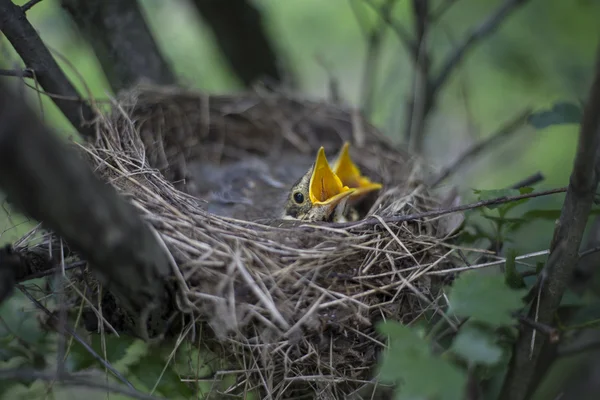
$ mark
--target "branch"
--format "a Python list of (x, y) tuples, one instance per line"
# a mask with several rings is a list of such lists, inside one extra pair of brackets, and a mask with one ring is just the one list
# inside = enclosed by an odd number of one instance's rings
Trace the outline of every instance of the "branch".
[(27, 78), (34, 78), (34, 74), (32, 70), (28, 69), (18, 70), (10, 70), (0, 69), (0, 76), (14, 77)]
[(35, 71), (35, 76), (44, 90), (49, 94), (56, 105), (83, 137), (90, 138), (94, 137), (94, 129), (88, 124), (94, 119), (95, 115), (91, 108), (79, 95), (77, 91), (57, 64), (35, 30), (28, 21), (22, 8), (16, 5), (10, 0), (0, 0), (0, 29), (25, 63), (27, 68)]
[(536, 321), (524, 316), (518, 316), (518, 319), (521, 324), (539, 332), (546, 336), (551, 343), (557, 343), (560, 339), (560, 333), (558, 329), (548, 325), (537, 322)]
[(433, 11), (430, 17), (430, 22), (434, 22), (437, 21), (442, 18), (445, 13), (458, 1), (456, 0), (445, 0), (443, 3), (438, 6), (436, 10)]
[(51, 382), (55, 382), (69, 386), (78, 386), (103, 390), (127, 396), (134, 399), (145, 400), (158, 400), (162, 398), (144, 394), (136, 390), (114, 386), (105, 381), (102, 382), (100, 379), (93, 379), (89, 373), (77, 373), (73, 374), (65, 373), (58, 375), (55, 373), (26, 369), (0, 369), (0, 379), (4, 381), (11, 380), (41, 380)]
[[(551, 324), (579, 257), (579, 250), (583, 234), (593, 202), (598, 180), (595, 168), (598, 162), (597, 153), (600, 142), (600, 115), (597, 111), (600, 107), (600, 47), (598, 47), (598, 57), (595, 69), (595, 74), (587, 106), (584, 112), (574, 164), (566, 196), (550, 247), (550, 255), (538, 282), (538, 296), (529, 312), (529, 317), (543, 324)], [(501, 400), (522, 400), (528, 395), (533, 374), (537, 366), (544, 338), (540, 337), (531, 349), (532, 329), (525, 329), (519, 335), (500, 397)]]
[(42, 1), (43, 0), (31, 0), (29, 1), (21, 7), (22, 11), (26, 13), (30, 9), (34, 6)]
[(469, 51), (478, 43), (485, 38), (493, 33), (508, 16), (520, 6), (524, 5), (529, 0), (505, 0), (503, 4), (484, 21), (480, 26), (473, 30), (467, 36), (461, 44), (457, 46), (444, 63), (438, 76), (433, 80), (431, 90), (435, 95), (446, 82), (453, 71), (460, 63)]
[(107, 361), (102, 357), (75, 332), (75, 330), (66, 324), (59, 323), (59, 319), (55, 313), (53, 313), (30, 294), (24, 286), (18, 285), (21, 292), (40, 310), (45, 314), (48, 319), (47, 324), (56, 330), (59, 334), (64, 335), (67, 333), (77, 341), (89, 354), (118, 379), (132, 390), (136, 390), (134, 386), (118, 371)]
[(204, 20), (209, 26), (222, 53), (235, 73), (245, 86), (249, 87), (258, 80), (265, 79), (281, 83), (286, 77), (293, 86), (294, 79), (291, 75), (291, 71), (284, 71), (280, 63), (277, 53), (265, 27), (260, 11), (249, 0), (231, 0), (225, 1), (203, 0), (191, 0)]
[(544, 180), (545, 178), (542, 173), (538, 171), (538, 172), (514, 184), (509, 187), (512, 189), (518, 189), (526, 187), (529, 187), (540, 182)]
[(359, 227), (377, 225), (382, 222), (391, 223), (398, 223), (424, 219), (425, 218), (432, 218), (444, 215), (492, 205), (508, 203), (524, 199), (540, 197), (559, 193), (563, 193), (567, 191), (567, 187), (563, 187), (549, 190), (524, 194), (513, 196), (507, 196), (499, 197), (494, 199), (484, 200), (464, 205), (420, 213), (383, 218), (371, 216), (361, 221), (341, 223), (327, 223), (329, 227), (340, 228)]
[(379, 18), (393, 30), (398, 37), (401, 43), (409, 52), (413, 61), (415, 61), (418, 53), (418, 49), (417, 45), (415, 41), (402, 25), (398, 22), (393, 20), (393, 17), (391, 13), (383, 13), (383, 8), (379, 7), (371, 0), (363, 0), (365, 4), (366, 4), (376, 12), (378, 13)]
[(424, 138), (425, 122), (433, 105), (433, 98), (431, 90), (430, 73), (430, 61), (427, 46), (429, 31), (429, 0), (412, 0), (415, 22), (416, 52), (414, 55), (414, 59), (416, 66), (411, 98), (407, 106), (407, 121), (405, 131), (405, 137), (408, 144), (408, 149), (416, 153), (421, 153)]
[[(47, 129), (42, 124), (25, 102), (0, 82), (0, 188), (11, 202), (21, 209), (25, 214), (43, 222), (44, 226), (62, 236), (71, 246), (90, 262), (90, 266), (99, 276), (99, 280), (137, 316), (165, 303), (165, 292), (164, 281), (170, 272), (169, 262), (148, 225), (142, 220), (133, 206), (119, 197), (115, 189), (97, 179), (83, 159), (68, 148)], [(145, 321), (137, 328), (145, 329)]]
[(78, 29), (90, 43), (112, 88), (115, 93), (136, 83), (142, 78), (157, 84), (175, 84), (176, 79), (168, 64), (162, 56), (153, 38), (152, 34), (136, 1), (108, 0), (61, 0), (61, 5), (71, 16)]
[[(374, 94), (375, 78), (377, 74), (377, 68), (380, 60), (380, 56), (382, 41), (385, 35), (385, 24), (378, 24), (369, 31), (366, 27), (367, 52), (363, 69), (363, 74), (360, 91), (361, 107), (363, 114), (366, 118), (370, 118), (372, 110)], [(377, 10), (383, 20), (390, 20), (394, 8), (395, 0), (386, 0), (381, 7), (377, 7), (367, 1), (367, 3)], [(353, 7), (358, 20), (360, 11)]]
[(517, 132), (520, 127), (527, 122), (527, 119), (533, 110), (530, 109), (526, 109), (501, 127), (498, 131), (494, 133), (487, 138), (475, 144), (470, 148), (468, 149), (451, 164), (442, 170), (432, 182), (430, 186), (435, 187), (450, 176), (455, 173), (467, 162), (478, 156), (486, 150), (493, 148), (501, 139), (505, 139)]

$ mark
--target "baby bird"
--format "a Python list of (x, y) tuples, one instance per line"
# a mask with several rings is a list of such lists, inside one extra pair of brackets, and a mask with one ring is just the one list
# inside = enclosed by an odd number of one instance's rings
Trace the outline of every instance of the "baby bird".
[(348, 199), (356, 190), (343, 185), (340, 179), (331, 169), (325, 155), (324, 149), (322, 146), (317, 153), (316, 161), (304, 176), (299, 179), (297, 183), (293, 185), (284, 212), (283, 219), (296, 219), (308, 221), (336, 221), (343, 220)]
[(355, 190), (349, 197), (344, 215), (347, 220), (354, 221), (359, 220), (359, 213), (355, 207), (370, 193), (374, 191), (382, 188), (382, 184), (373, 182), (368, 177), (363, 176), (359, 168), (352, 160), (349, 154), (349, 143), (345, 142), (333, 166), (333, 171), (339, 178), (343, 185)]

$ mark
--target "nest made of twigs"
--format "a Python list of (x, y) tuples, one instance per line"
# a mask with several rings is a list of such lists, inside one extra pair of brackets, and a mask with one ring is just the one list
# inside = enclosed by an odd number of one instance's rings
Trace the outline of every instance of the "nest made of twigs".
[[(337, 105), (295, 99), (279, 93), (252, 93), (237, 95), (211, 95), (175, 88), (140, 86), (119, 96), (109, 114), (100, 117), (97, 142), (82, 148), (96, 173), (128, 197), (160, 235), (177, 264), (182, 309), (210, 327), (211, 334), (199, 339), (226, 359), (239, 364), (237, 381), (228, 389), (258, 387), (265, 398), (288, 398), (302, 393), (321, 398), (341, 398), (370, 381), (384, 338), (378, 337), (373, 324), (380, 320), (412, 321), (436, 303), (438, 283), (428, 272), (450, 267), (442, 222), (434, 219), (394, 223), (385, 221), (395, 216), (423, 212), (439, 207), (439, 202), (421, 181), (422, 170), (418, 162), (393, 146), (358, 114)], [(265, 224), (211, 214), (202, 200), (189, 195), (195, 191), (188, 166), (195, 159), (222, 164), (250, 155), (267, 158), (278, 154), (283, 163), (287, 154), (306, 154), (309, 160), (322, 144), (331, 155), (347, 140), (360, 152), (359, 164), (365, 173), (384, 185), (365, 222), (336, 229), (326, 224), (284, 223), (275, 219)]]

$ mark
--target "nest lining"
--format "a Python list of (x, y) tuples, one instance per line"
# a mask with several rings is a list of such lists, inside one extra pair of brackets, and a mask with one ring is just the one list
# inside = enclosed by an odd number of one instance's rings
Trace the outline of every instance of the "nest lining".
[[(373, 325), (379, 320), (390, 319), (410, 322), (438, 303), (438, 281), (428, 271), (452, 267), (448, 255), (453, 251), (443, 244), (443, 222), (438, 219), (387, 224), (386, 217), (423, 212), (439, 206), (439, 200), (420, 182), (421, 164), (393, 146), (371, 126), (363, 122), (357, 114), (335, 105), (294, 99), (278, 93), (253, 93), (220, 97), (169, 87), (141, 86), (119, 96), (111, 112), (101, 117), (97, 142), (81, 148), (98, 175), (128, 197), (159, 234), (176, 263), (182, 310), (210, 327), (211, 334), (199, 339), (226, 359), (242, 365), (231, 393), (244, 385), (258, 388), (265, 398), (291, 398), (301, 393), (320, 398), (342, 398), (370, 381), (384, 339), (377, 336)], [(221, 165), (251, 156), (267, 159), (277, 153), (282, 161), (292, 154), (306, 154), (309, 161), (321, 144), (332, 155), (347, 140), (361, 152), (358, 161), (364, 172), (385, 185), (370, 211), (381, 222), (335, 229), (325, 224), (302, 224), (270, 219), (257, 222), (211, 214), (202, 200), (195, 197), (197, 182), (190, 172), (194, 159)]]

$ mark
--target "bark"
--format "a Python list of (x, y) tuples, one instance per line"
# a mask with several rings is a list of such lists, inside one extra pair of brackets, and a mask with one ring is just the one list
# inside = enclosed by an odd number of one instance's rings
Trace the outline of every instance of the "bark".
[[(592, 205), (598, 183), (597, 166), (598, 162), (597, 155), (600, 142), (600, 81), (600, 48), (598, 48), (598, 58), (595, 70), (594, 79), (580, 129), (578, 147), (565, 199), (550, 247), (550, 254), (535, 290), (536, 295), (528, 316), (542, 324), (551, 325), (579, 258), (579, 249)], [(500, 398), (502, 400), (524, 400), (532, 389), (532, 380), (535, 372), (539, 365), (540, 354), (545, 340), (541, 335), (536, 335), (535, 346), (531, 349), (532, 330), (526, 328), (521, 331), (516, 344)]]
[(226, 1), (212, 0), (191, 0), (214, 34), (217, 44), (233, 70), (245, 86), (250, 86), (258, 80), (264, 79), (280, 83), (286, 78), (282, 70), (277, 54), (264, 26), (262, 15), (248, 0), (230, 0)]
[(32, 70), (36, 79), (44, 90), (49, 94), (56, 105), (81, 135), (87, 138), (93, 137), (94, 130), (89, 123), (94, 119), (94, 113), (86, 102), (82, 100), (77, 91), (60, 68), (33, 27), (28, 21), (23, 10), (10, 0), (0, 0), (0, 29), (25, 63), (26, 67)]
[[(21, 98), (0, 81), (0, 190), (6, 194), (9, 201), (28, 216), (43, 222), (44, 226), (60, 235), (75, 251), (88, 261), (100, 280), (123, 304), (134, 316), (151, 316), (156, 323), (160, 323), (159, 318), (155, 319), (152, 310), (156, 310), (167, 301), (168, 293), (165, 289), (165, 280), (170, 274), (169, 262), (149, 227), (138, 214), (135, 208), (119, 196), (114, 188), (97, 179), (84, 160), (49, 131)], [(138, 326), (141, 336), (145, 338), (146, 321), (141, 317)]]
[(133, 85), (142, 79), (158, 84), (175, 84), (176, 79), (169, 66), (161, 54), (141, 11), (136, 1), (128, 0), (61, 0), (61, 5), (71, 16), (78, 29), (90, 43), (114, 92)]

